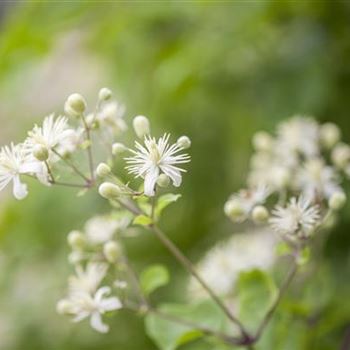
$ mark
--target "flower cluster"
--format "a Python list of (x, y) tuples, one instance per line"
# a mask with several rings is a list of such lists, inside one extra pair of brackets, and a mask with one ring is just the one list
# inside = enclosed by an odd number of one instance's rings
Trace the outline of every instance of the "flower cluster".
[[(304, 240), (311, 236), (318, 226), (322, 225), (330, 212), (339, 209), (344, 205), (346, 198), (344, 191), (341, 185), (343, 179), (350, 175), (350, 147), (340, 140), (340, 129), (332, 123), (319, 124), (312, 117), (296, 116), (278, 125), (275, 136), (263, 131), (255, 134), (253, 140), (254, 153), (251, 159), (247, 183), (248, 188), (232, 195), (225, 205), (225, 212), (233, 221), (238, 222), (250, 219), (256, 222), (269, 222), (274, 230), (290, 241)], [(267, 203), (277, 203), (272, 209), (268, 209)]]

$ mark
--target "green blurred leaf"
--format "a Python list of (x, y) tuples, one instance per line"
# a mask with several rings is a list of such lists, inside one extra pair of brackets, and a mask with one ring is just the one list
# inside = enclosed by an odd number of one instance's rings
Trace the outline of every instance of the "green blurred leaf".
[(256, 269), (248, 272), (242, 272), (239, 277), (237, 285), (239, 302), (239, 318), (244, 325), (251, 331), (254, 331), (261, 321), (270, 306), (276, 297), (277, 289), (271, 277), (266, 273), (260, 270)]
[(158, 199), (155, 210), (155, 214), (158, 218), (159, 217), (164, 209), (172, 203), (176, 202), (181, 196), (180, 194), (175, 194), (169, 193), (164, 195), (163, 195)]
[(310, 258), (310, 248), (308, 247), (304, 247), (300, 252), (297, 258), (297, 264), (300, 266), (307, 264)]
[[(149, 314), (145, 320), (146, 332), (154, 341), (161, 350), (175, 350), (180, 346), (203, 336), (202, 332), (194, 327), (167, 320), (155, 314)], [(207, 327), (216, 330), (221, 330), (225, 320), (223, 313), (217, 306), (217, 305), (210, 301), (206, 301), (195, 305), (171, 304), (164, 304), (158, 309), (162, 312), (175, 317), (181, 318), (190, 322), (195, 323), (203, 327)]]
[(141, 273), (140, 278), (141, 287), (144, 293), (148, 295), (157, 289), (169, 283), (170, 277), (169, 273), (166, 267), (162, 265), (153, 265), (147, 268)]
[(151, 224), (152, 223), (152, 219), (149, 217), (145, 215), (139, 215), (134, 218), (133, 223), (135, 225), (147, 226)]

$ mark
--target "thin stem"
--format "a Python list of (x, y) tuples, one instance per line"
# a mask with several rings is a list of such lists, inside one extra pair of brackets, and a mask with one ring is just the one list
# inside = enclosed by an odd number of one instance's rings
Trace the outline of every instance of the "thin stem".
[(64, 182), (54, 181), (50, 181), (51, 184), (54, 185), (69, 187), (82, 188), (89, 188), (89, 185), (85, 184), (80, 184)]
[(78, 175), (84, 179), (87, 183), (91, 183), (91, 180), (86, 177), (73, 163), (69, 161), (65, 158), (58, 152), (54, 149), (51, 150), (63, 161)]
[(162, 232), (158, 226), (154, 225), (150, 225), (149, 228), (155, 233), (157, 237), (161, 242), (172, 254), (189, 272), (201, 285), (232, 322), (238, 326), (241, 332), (244, 337), (249, 337), (247, 332), (241, 323), (231, 312), (221, 300), (207, 284), (197, 272), (191, 261), (187, 258), (167, 236)]
[(87, 123), (85, 119), (84, 115), (81, 115), (86, 135), (86, 139), (88, 142), (89, 143), (87, 149), (88, 159), (90, 171), (91, 181), (95, 180), (94, 179), (94, 167), (92, 151), (91, 146), (92, 148), (92, 143), (90, 131), (90, 128)]
[(53, 173), (49, 164), (47, 160), (44, 162), (46, 167), (51, 180), (50, 181), (51, 183), (55, 183), (55, 179)]
[(265, 315), (258, 329), (254, 340), (258, 340), (274, 314), (281, 300), (297, 272), (298, 266), (294, 258), (292, 266), (288, 273), (286, 278), (282, 284), (279, 290), (276, 298), (274, 302), (270, 308)]

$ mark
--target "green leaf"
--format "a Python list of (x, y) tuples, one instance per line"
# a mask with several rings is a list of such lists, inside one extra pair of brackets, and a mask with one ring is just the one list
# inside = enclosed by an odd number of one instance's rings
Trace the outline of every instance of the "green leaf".
[(276, 253), (278, 256), (282, 256), (291, 254), (293, 251), (293, 247), (292, 249), (291, 245), (286, 242), (282, 241), (283, 242), (279, 242), (276, 246)]
[(169, 283), (170, 277), (169, 273), (167, 269), (167, 268), (162, 265), (152, 265), (144, 270), (141, 274), (140, 277), (140, 281), (141, 287), (144, 293), (148, 295), (157, 289)]
[(136, 199), (137, 203), (141, 210), (147, 214), (149, 217), (151, 214), (151, 205), (149, 202), (149, 197), (142, 195), (140, 196), (138, 196), (134, 199)]
[[(181, 345), (188, 343), (203, 336), (202, 332), (194, 327), (168, 320), (156, 314), (148, 314), (145, 319), (145, 325), (147, 334), (152, 338), (158, 347), (162, 350), (175, 350)], [(192, 305), (174, 304), (165, 304), (160, 307), (159, 310), (164, 313), (175, 317), (180, 318), (192, 323), (218, 331), (222, 329), (225, 321), (225, 316), (215, 303), (211, 301), (206, 301), (199, 304)]]
[(256, 269), (248, 272), (242, 272), (239, 277), (237, 285), (239, 296), (239, 320), (251, 331), (255, 331), (257, 326), (258, 326), (277, 295), (277, 289), (271, 277), (266, 273), (260, 270)]
[(151, 224), (152, 223), (152, 219), (149, 217), (145, 215), (139, 215), (134, 218), (133, 223), (135, 225), (147, 226)]
[(170, 193), (160, 196), (157, 202), (155, 209), (155, 215), (159, 218), (162, 212), (166, 207), (172, 203), (177, 201), (181, 196), (180, 194), (175, 194)]
[(297, 264), (300, 266), (307, 264), (310, 258), (310, 248), (308, 247), (304, 247), (300, 252), (297, 258)]

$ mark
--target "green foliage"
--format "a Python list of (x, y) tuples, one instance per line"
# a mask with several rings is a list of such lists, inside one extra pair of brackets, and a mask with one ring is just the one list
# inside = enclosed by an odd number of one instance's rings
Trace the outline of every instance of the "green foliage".
[(140, 278), (141, 287), (143, 291), (147, 296), (157, 289), (168, 284), (170, 280), (170, 276), (168, 271), (166, 267), (162, 265), (153, 265), (148, 267), (141, 273)]
[(134, 225), (147, 226), (151, 224), (152, 224), (152, 220), (149, 216), (143, 215), (139, 215), (134, 218), (133, 223)]
[[(199, 330), (192, 326), (181, 324), (170, 320), (166, 320), (162, 317), (155, 314), (149, 314), (145, 320), (146, 332), (154, 341), (161, 350), (175, 350), (181, 345), (185, 344), (203, 336), (203, 333)], [(180, 318), (190, 322), (198, 324), (204, 327), (210, 328), (214, 330), (221, 330), (224, 324), (225, 317), (220, 309), (215, 304), (210, 301), (206, 301), (196, 305), (166, 304), (159, 307), (160, 311), (176, 318)]]
[(256, 269), (248, 272), (242, 272), (239, 277), (237, 285), (239, 304), (239, 318), (244, 325), (251, 331), (256, 331), (257, 326), (259, 325), (267, 311), (276, 297), (277, 289), (270, 275), (260, 270)]
[(157, 203), (155, 209), (155, 215), (159, 218), (161, 214), (164, 209), (172, 203), (176, 202), (181, 196), (180, 194), (176, 194), (168, 193), (163, 195), (158, 198)]

